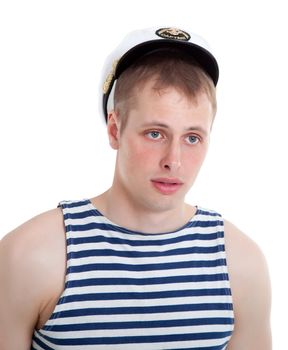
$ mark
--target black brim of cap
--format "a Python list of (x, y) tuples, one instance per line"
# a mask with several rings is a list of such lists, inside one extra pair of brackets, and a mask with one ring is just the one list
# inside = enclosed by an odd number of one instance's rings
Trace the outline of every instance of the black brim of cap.
[(152, 51), (170, 48), (177, 48), (186, 53), (186, 55), (190, 55), (192, 60), (197, 62), (212, 80), (216, 87), (219, 77), (219, 68), (216, 60), (212, 54), (208, 51), (202, 47), (193, 43), (185, 41), (174, 40), (166, 39), (160, 39), (158, 40), (153, 40), (145, 42), (135, 46), (128, 51), (122, 56), (118, 62), (114, 75), (109, 88), (107, 92), (103, 96), (103, 111), (107, 122), (107, 107), (108, 99), (114, 84), (115, 80), (130, 66), (138, 59), (143, 56)]

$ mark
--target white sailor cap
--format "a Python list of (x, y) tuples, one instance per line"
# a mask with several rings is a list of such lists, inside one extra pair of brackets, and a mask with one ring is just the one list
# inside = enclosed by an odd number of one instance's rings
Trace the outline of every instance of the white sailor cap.
[(115, 82), (121, 74), (124, 71), (139, 58), (148, 53), (157, 50), (171, 48), (178, 48), (178, 50), (185, 52), (188, 57), (191, 55), (191, 60), (196, 61), (201, 67), (211, 78), (216, 87), (219, 75), (219, 70), (217, 62), (207, 42), (199, 36), (193, 33), (173, 27), (169, 27), (157, 28), (154, 27), (130, 32), (107, 58), (104, 65), (103, 74), (101, 84), (102, 90), (100, 94), (102, 100), (101, 103), (106, 122), (108, 113), (113, 107), (113, 99)]

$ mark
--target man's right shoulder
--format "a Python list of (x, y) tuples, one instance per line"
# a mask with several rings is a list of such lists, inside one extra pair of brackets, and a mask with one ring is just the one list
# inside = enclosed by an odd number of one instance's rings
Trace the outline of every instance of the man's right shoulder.
[(30, 271), (30, 275), (26, 275), (27, 279), (40, 276), (37, 275), (48, 271), (59, 254), (62, 256), (65, 255), (65, 230), (62, 211), (61, 208), (56, 208), (42, 213), (32, 218), (15, 229), (2, 238), (0, 242), (0, 262), (5, 264), (5, 266), (10, 266), (10, 268), (15, 274), (22, 269), (25, 268)]
[(16, 228), (5, 236), (0, 241), (0, 247), (10, 254), (19, 256), (20, 255), (27, 255), (27, 253), (33, 254), (36, 249), (46, 248), (46, 244), (48, 244), (64, 232), (63, 214), (61, 208), (56, 208), (42, 213), (32, 218)]
[[(62, 211), (59, 207), (40, 214), (27, 221), (6, 235), (0, 242), (0, 283), (1, 287), (0, 296), (0, 304), (5, 313), (6, 321), (16, 325), (17, 322), (27, 323), (31, 329), (35, 327), (42, 309), (46, 307), (45, 302), (58, 293), (62, 285), (63, 276), (65, 276), (65, 263), (66, 253), (65, 230)], [(20, 314), (23, 318), (22, 320), (18, 319)], [(1, 323), (2, 319), (0, 316), (0, 325)]]

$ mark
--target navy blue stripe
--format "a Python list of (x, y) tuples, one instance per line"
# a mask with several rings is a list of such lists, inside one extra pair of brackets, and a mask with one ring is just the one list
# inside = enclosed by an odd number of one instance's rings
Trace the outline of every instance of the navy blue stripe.
[(158, 328), (181, 327), (209, 325), (234, 325), (234, 319), (232, 318), (217, 317), (219, 318), (206, 318), (188, 319), (166, 320), (148, 321), (112, 322), (90, 323), (68, 324), (60, 325), (46, 326), (42, 329), (49, 331), (58, 332), (71, 332), (75, 331), (98, 330), (102, 330), (137, 329)]
[[(35, 337), (35, 336), (34, 334), (33, 339), (34, 343), (39, 346), (44, 350), (54, 350), (54, 349), (42, 342), (39, 338)], [(36, 331), (39, 336), (42, 337), (43, 337), (41, 333), (42, 332)], [(33, 346), (33, 344), (31, 350), (36, 350)]]
[(195, 296), (224, 296), (231, 295), (231, 290), (228, 288), (215, 288), (213, 289), (202, 289), (180, 290), (165, 291), (153, 292), (126, 292), (104, 293), (96, 293), (78, 294), (65, 296), (59, 299), (59, 304), (83, 301), (92, 301), (115, 300), (149, 300), (154, 299), (177, 298), (181, 298)]
[(71, 202), (73, 201), (63, 201), (59, 203), (58, 207), (60, 206), (64, 208), (74, 208), (87, 205), (88, 204), (90, 204), (90, 201), (85, 199), (86, 200), (75, 201)]
[(139, 272), (150, 271), (185, 269), (211, 267), (226, 266), (226, 259), (216, 259), (214, 260), (208, 260), (190, 261), (176, 262), (153, 264), (145, 264), (133, 265), (113, 263), (104, 263), (86, 264), (77, 266), (71, 266), (67, 269), (67, 273), (77, 273), (91, 271), (135, 271)]
[(119, 245), (123, 244), (131, 246), (162, 246), (170, 244), (175, 244), (183, 242), (192, 242), (196, 240), (204, 241), (215, 240), (219, 238), (224, 238), (224, 232), (217, 232), (208, 234), (198, 233), (181, 235), (175, 238), (154, 240), (133, 240), (125, 239), (114, 237), (108, 237), (100, 235), (95, 235), (90, 237), (86, 237), (72, 238), (67, 239), (67, 245), (75, 245), (91, 243), (101, 243), (105, 242), (106, 243)]
[[(89, 223), (80, 225), (73, 224), (73, 225), (66, 226), (67, 232), (74, 231), (87, 231), (96, 229), (110, 231), (123, 232), (135, 234), (135, 232), (128, 229), (122, 228), (122, 227), (106, 223), (100, 223), (93, 222)], [(188, 223), (188, 224), (181, 228), (181, 229), (193, 227), (203, 227), (201, 228), (212, 227), (221, 226), (224, 224), (220, 221), (192, 221)], [(144, 233), (144, 234), (148, 236), (148, 235)]]
[(136, 285), (140, 286), (147, 285), (170, 284), (197, 282), (219, 281), (228, 280), (228, 274), (224, 273), (219, 274), (211, 274), (195, 275), (173, 276), (165, 277), (143, 278), (124, 278), (120, 277), (110, 278), (92, 278), (77, 280), (71, 280), (66, 283), (65, 288), (82, 287), (87, 286), (114, 285)]
[(87, 211), (72, 213), (66, 213), (63, 215), (64, 219), (64, 220), (71, 219), (81, 219), (89, 217), (101, 216), (100, 213), (94, 210), (85, 210)]
[(47, 340), (57, 345), (96, 345), (129, 344), (137, 344), (165, 342), (180, 342), (184, 341), (221, 339), (232, 335), (230, 331), (228, 332), (214, 332), (196, 333), (180, 334), (158, 335), (139, 336), (107, 337), (100, 337), (94, 338), (90, 337), (82, 338), (57, 339), (44, 336)]
[(220, 217), (219, 219), (221, 220), (206, 220), (204, 221), (196, 220), (195, 216), (194, 219), (193, 219), (185, 225), (185, 228), (200, 227), (204, 228), (209, 227), (224, 226), (224, 223), (222, 219)]
[(225, 310), (232, 310), (233, 308), (231, 303), (200, 303), (198, 304), (169, 305), (141, 307), (128, 307), (94, 308), (86, 308), (71, 310), (66, 310), (59, 312), (53, 313), (52, 318), (58, 318), (75, 317), (108, 315), (137, 314), (143, 314), (166, 313), (191, 312), (192, 311)]
[(215, 212), (209, 211), (202, 209), (197, 208), (197, 210), (196, 214), (203, 215), (213, 216), (221, 218), (221, 215), (219, 213)]
[(73, 258), (74, 259), (87, 257), (94, 256), (92, 257), (101, 256), (105, 256), (103, 257), (112, 256), (134, 258), (157, 257), (171, 256), (176, 255), (199, 254), (208, 254), (220, 252), (224, 251), (224, 245), (215, 245), (217, 246), (205, 247), (197, 247), (199, 246), (185, 248), (173, 249), (168, 250), (164, 251), (149, 251), (145, 252), (141, 251), (120, 251), (109, 249), (97, 249), (85, 250), (77, 252), (72, 252), (68, 253), (67, 258), (69, 259)]

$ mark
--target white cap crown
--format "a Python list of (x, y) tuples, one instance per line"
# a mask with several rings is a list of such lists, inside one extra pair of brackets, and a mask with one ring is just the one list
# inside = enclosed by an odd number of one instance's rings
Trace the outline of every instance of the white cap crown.
[(191, 60), (196, 61), (211, 78), (216, 86), (219, 75), (219, 71), (217, 62), (207, 42), (202, 38), (196, 34), (172, 27), (167, 27), (159, 28), (153, 27), (140, 30), (135, 30), (126, 35), (119, 45), (115, 49), (106, 59), (101, 82), (101, 104), (105, 119), (107, 120), (107, 111), (113, 108), (112, 104), (114, 92), (115, 81), (123, 71), (139, 58), (145, 54), (154, 50), (164, 48), (178, 48), (191, 55)]

